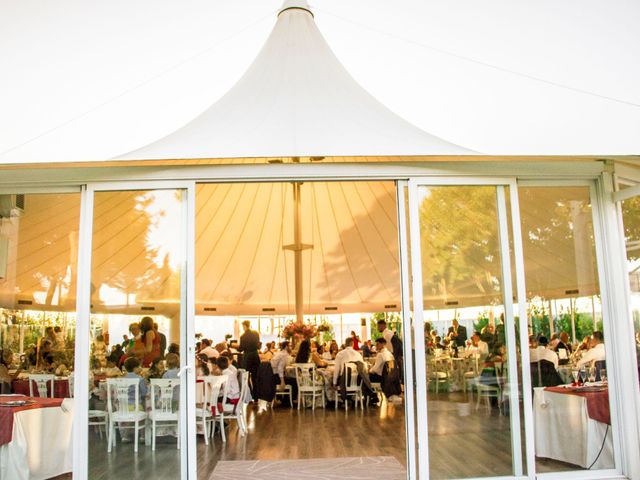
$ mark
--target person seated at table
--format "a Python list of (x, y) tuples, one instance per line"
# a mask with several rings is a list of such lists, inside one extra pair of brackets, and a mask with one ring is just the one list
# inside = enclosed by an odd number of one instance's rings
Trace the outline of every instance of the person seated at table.
[(270, 362), (273, 357), (273, 354), (271, 350), (271, 345), (272, 344), (268, 343), (267, 344), (263, 351), (259, 351), (259, 356), (261, 364), (262, 363)]
[(557, 354), (551, 349), (547, 348), (548, 344), (548, 339), (544, 336), (540, 336), (537, 340), (537, 348), (530, 350), (530, 363), (535, 363), (544, 360), (551, 362), (556, 370), (557, 370), (559, 363), (559, 359)]
[(93, 356), (96, 358), (101, 368), (106, 365), (107, 345), (104, 341), (104, 336), (100, 333), (93, 342), (91, 347)]
[[(168, 353), (165, 357), (166, 370), (162, 376), (163, 379), (175, 379), (179, 378), (179, 373), (180, 363), (179, 356), (174, 353)], [(179, 387), (173, 389), (173, 407), (175, 411), (179, 404), (180, 392)]]
[[(124, 366), (127, 373), (123, 376), (126, 378), (139, 379), (138, 386), (139, 384), (139, 397), (140, 407), (144, 409), (144, 400), (147, 394), (148, 390), (146, 382), (143, 377), (139, 375), (141, 363), (136, 357), (131, 357), (126, 360)], [(135, 391), (134, 387), (129, 387), (129, 403), (132, 404), (135, 402)]]
[(465, 348), (465, 356), (470, 357), (468, 356), (478, 355), (482, 359), (486, 358), (489, 354), (489, 347), (487, 343), (481, 340), (480, 332), (475, 331), (471, 338), (471, 344)]
[(332, 339), (332, 341), (329, 348), (329, 354), (330, 360), (335, 360), (337, 355), (338, 354), (340, 350), (338, 345), (336, 341)]
[(205, 354), (211, 360), (215, 360), (220, 356), (220, 352), (211, 346), (211, 340), (207, 339), (203, 339), (201, 342), (201, 350), (198, 352), (201, 354)]
[(591, 336), (590, 345), (590, 349), (586, 351), (577, 363), (576, 368), (588, 367), (592, 366), (595, 362), (607, 360), (606, 359), (605, 349), (603, 333), (595, 330)]
[(146, 375), (148, 379), (157, 378), (163, 378), (164, 373), (165, 371), (162, 364), (163, 358), (157, 357), (152, 363)]
[(227, 383), (225, 388), (227, 389), (227, 402), (235, 405), (239, 402), (240, 396), (240, 388), (238, 380), (238, 370), (230, 364), (228, 357), (224, 356), (221, 356), (216, 359), (216, 363), (221, 375), (225, 375), (227, 378)]
[(496, 341), (495, 330), (494, 325), (489, 324), (481, 329), (480, 334), (480, 339), (488, 345), (489, 349), (491, 349)]
[(351, 362), (364, 362), (361, 354), (353, 349), (353, 339), (349, 337), (345, 339), (345, 349), (337, 353), (335, 360), (335, 365), (333, 377), (333, 385), (336, 386), (338, 385), (338, 377), (342, 374), (342, 370), (345, 364)]
[(310, 358), (311, 354), (311, 343), (309, 339), (304, 339), (299, 345), (298, 351), (295, 358), (294, 363), (309, 363)]
[(121, 357), (125, 354), (124, 353), (121, 344), (117, 344), (115, 345), (114, 345), (111, 351), (106, 360), (108, 365), (109, 361), (117, 366), (120, 362)]
[(568, 333), (563, 331), (558, 335), (558, 341), (553, 349), (558, 355), (559, 359), (559, 365), (569, 364), (569, 359), (572, 353), (572, 347), (569, 341), (569, 337)]
[(167, 353), (171, 353), (179, 356), (180, 352), (180, 349), (179, 344), (175, 343), (170, 343), (167, 350)]
[(375, 364), (369, 369), (369, 375), (370, 381), (378, 383), (382, 382), (382, 376), (384, 367), (387, 362), (395, 360), (393, 356), (386, 347), (387, 341), (382, 337), (375, 340), (376, 348)]
[(328, 366), (328, 362), (323, 359), (322, 354), (322, 346), (316, 340), (311, 343), (311, 353), (310, 360), (315, 364), (317, 368), (324, 368)]
[(211, 374), (211, 370), (209, 365), (209, 361), (208, 357), (204, 354), (196, 354), (196, 376), (198, 377), (203, 376), (207, 376)]
[(12, 383), (18, 376), (21, 372), (21, 368), (18, 368), (16, 372), (12, 374), (9, 373), (9, 369), (11, 368), (13, 359), (13, 352), (9, 349), (0, 350), (0, 394), (8, 394), (12, 393)]
[(437, 335), (434, 340), (432, 344), (432, 348), (435, 349), (445, 349), (445, 345), (442, 342), (442, 341), (441, 337)]
[(272, 357), (271, 364), (274, 376), (274, 383), (280, 388), (284, 388), (286, 384), (291, 386), (293, 393), (293, 398), (297, 398), (297, 383), (295, 378), (289, 377), (286, 376), (286, 368), (290, 361), (291, 357), (290, 352), (290, 345), (288, 341), (283, 341), (280, 345), (280, 350)]
[(363, 357), (366, 358), (372, 357), (374, 353), (373, 351), (372, 344), (371, 340), (367, 340), (367, 341), (363, 343), (361, 350)]

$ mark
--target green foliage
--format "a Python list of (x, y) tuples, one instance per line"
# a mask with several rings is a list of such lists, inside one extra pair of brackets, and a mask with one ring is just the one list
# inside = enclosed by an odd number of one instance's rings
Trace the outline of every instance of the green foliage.
[(397, 332), (400, 337), (402, 337), (402, 320), (401, 316), (397, 313), (393, 312), (392, 313), (386, 312), (377, 312), (372, 314), (370, 324), (370, 336), (373, 342), (374, 341), (383, 335), (378, 331), (377, 326), (377, 322), (380, 320), (385, 320), (387, 323), (387, 327), (393, 331)]

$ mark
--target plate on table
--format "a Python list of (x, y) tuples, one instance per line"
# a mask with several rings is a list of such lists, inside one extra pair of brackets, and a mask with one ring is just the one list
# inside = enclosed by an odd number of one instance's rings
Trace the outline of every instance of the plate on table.
[(35, 403), (34, 401), (30, 400), (12, 400), (10, 401), (6, 401), (0, 402), (0, 407), (17, 407), (31, 405)]

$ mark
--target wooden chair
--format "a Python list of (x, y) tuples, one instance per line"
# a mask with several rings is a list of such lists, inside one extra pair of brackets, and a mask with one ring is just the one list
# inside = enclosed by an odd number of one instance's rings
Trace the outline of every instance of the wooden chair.
[[(219, 376), (208, 376), (198, 377), (198, 380), (203, 380), (203, 393), (202, 404), (196, 408), (196, 421), (201, 423), (204, 435), (205, 444), (209, 445), (209, 436), (213, 436), (215, 429), (215, 416), (217, 412), (217, 405), (221, 390), (223, 389), (227, 379), (226, 376), (221, 375)], [(224, 438), (224, 425), (221, 424), (222, 434)], [(211, 426), (211, 432), (209, 429)]]
[(432, 369), (429, 375), (430, 381), (435, 383), (435, 393), (438, 394), (439, 392), (439, 388), (441, 384), (449, 384), (451, 376), (450, 372), (451, 370), (450, 362), (448, 358), (435, 358), (431, 361), (432, 365)]
[(286, 384), (283, 386), (277, 384), (274, 398), (271, 403), (271, 407), (273, 408), (274, 403), (278, 396), (283, 397), (289, 397), (290, 408), (293, 408), (293, 400), (292, 402), (293, 394), (293, 390), (291, 385)]
[[(28, 376), (30, 397), (34, 397), (47, 398), (47, 397), (54, 398), (54, 387), (55, 375), (51, 374), (29, 374)], [(36, 385), (37, 395), (34, 395), (34, 384)], [(50, 387), (48, 392), (48, 386)]]
[(163, 426), (176, 424), (178, 434), (177, 437), (177, 448), (179, 449), (180, 445), (179, 426), (179, 395), (180, 379), (151, 379), (151, 411), (149, 414), (149, 418), (152, 423), (152, 451), (155, 451), (157, 430), (157, 424)]
[(298, 389), (298, 394), (297, 398), (298, 404), (298, 410), (300, 410), (305, 397), (312, 397), (312, 410), (315, 410), (316, 401), (316, 397), (322, 400), (323, 409), (326, 405), (326, 402), (324, 394), (324, 385), (317, 373), (315, 363), (295, 363), (296, 380)]
[[(107, 407), (109, 423), (108, 436), (108, 452), (110, 453), (112, 449), (116, 444), (116, 439), (115, 428), (117, 424), (121, 431), (124, 429), (134, 429), (134, 453), (138, 451), (139, 430), (145, 428), (147, 415), (141, 402), (139, 386), (140, 378), (107, 378)], [(129, 393), (132, 388), (134, 392), (133, 400), (131, 399)]]

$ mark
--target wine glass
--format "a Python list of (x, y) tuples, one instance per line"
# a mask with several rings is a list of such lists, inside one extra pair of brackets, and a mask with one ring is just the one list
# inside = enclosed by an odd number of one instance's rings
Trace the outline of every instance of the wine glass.
[(587, 378), (587, 372), (586, 367), (582, 367), (580, 370), (579, 374), (580, 378), (580, 382), (583, 384), (586, 382)]
[(577, 369), (572, 369), (571, 373), (574, 381), (574, 384), (577, 384), (578, 382), (579, 374), (579, 370)]
[(588, 373), (589, 382), (592, 383), (594, 383), (596, 379), (596, 368), (592, 366), (592, 367), (589, 368)]
[(606, 384), (607, 382), (607, 372), (605, 368), (601, 369), (600, 370), (600, 379), (603, 384)]

